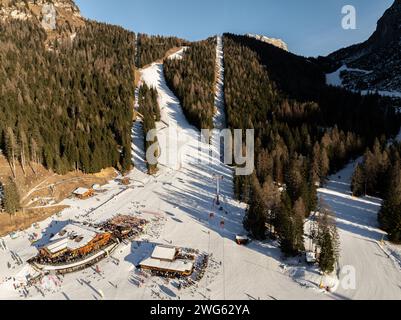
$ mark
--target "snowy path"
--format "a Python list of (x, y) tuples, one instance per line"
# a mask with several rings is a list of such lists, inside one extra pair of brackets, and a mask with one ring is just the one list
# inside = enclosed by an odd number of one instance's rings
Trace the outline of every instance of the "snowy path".
[(217, 36), (216, 57), (216, 62), (217, 78), (216, 83), (215, 104), (215, 108), (214, 127), (217, 129), (221, 129), (226, 128), (226, 120), (224, 102), (225, 104), (224, 97), (224, 57), (223, 44), (223, 40), (222, 36)]
[(175, 53), (169, 56), (169, 59), (176, 59), (181, 60), (183, 57), (183, 55), (185, 52), (189, 47), (185, 46), (183, 47)]
[(341, 299), (401, 299), (401, 273), (392, 260), (388, 258), (380, 247), (378, 242), (382, 239), (385, 233), (378, 228), (377, 214), (380, 209), (381, 201), (378, 199), (369, 197), (357, 198), (352, 197), (350, 189), (350, 184), (353, 171), (358, 161), (356, 161), (330, 178), (326, 187), (319, 190), (320, 199), (333, 210), (337, 217), (337, 224), (340, 236), (341, 246), (340, 268), (347, 266), (351, 266), (355, 268), (356, 274), (356, 289), (354, 290), (345, 288), (340, 285), (335, 294)]
[(132, 161), (136, 169), (144, 173), (147, 173), (147, 166), (145, 160), (146, 160), (145, 147), (144, 136), (143, 125), (142, 121), (138, 120), (134, 122), (134, 124), (132, 128)]
[(211, 142), (215, 150), (218, 152), (215, 156), (224, 162), (223, 160), (224, 150), (224, 142), (220, 135), (219, 130), (226, 129), (225, 101), (224, 96), (224, 61), (223, 40), (222, 36), (217, 36), (216, 53), (216, 78), (215, 97), (214, 104), (215, 112), (213, 120), (214, 128), (218, 130), (213, 132)]
[[(141, 172), (146, 173), (148, 172), (146, 162), (145, 141), (142, 118), (137, 117), (136, 121), (134, 121), (131, 134), (132, 144), (131, 149), (132, 147), (132, 161), (135, 168)], [(134, 110), (138, 112), (139, 106), (139, 89), (143, 82), (139, 81), (138, 85), (135, 89), (135, 101)]]

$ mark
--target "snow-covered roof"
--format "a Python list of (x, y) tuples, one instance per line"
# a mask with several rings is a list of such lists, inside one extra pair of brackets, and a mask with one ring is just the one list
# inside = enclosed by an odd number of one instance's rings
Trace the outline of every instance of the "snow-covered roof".
[(68, 238), (64, 238), (62, 239), (54, 240), (47, 245), (46, 248), (49, 252), (53, 253), (53, 254), (61, 251), (68, 248)]
[(177, 252), (176, 248), (159, 246), (156, 246), (151, 256), (153, 259), (157, 259), (162, 260), (172, 261), (175, 259), (176, 253)]
[(243, 241), (247, 241), (250, 239), (246, 236), (238, 235), (236, 236), (236, 240)]
[(74, 250), (78, 249), (85, 246), (97, 236), (101, 232), (94, 228), (93, 228), (75, 223), (71, 223), (58, 232), (55, 236), (51, 238), (51, 242), (44, 247), (50, 252), (55, 253), (65, 249)]
[(89, 191), (89, 189), (80, 187), (81, 188), (77, 188), (73, 193), (73, 194), (78, 195), (84, 195), (88, 193)]
[(193, 267), (193, 263), (181, 260), (169, 261), (165, 261), (157, 259), (152, 258), (148, 258), (141, 262), (139, 266), (146, 268), (146, 267), (151, 268), (155, 268), (161, 270), (168, 271), (172, 271), (179, 272), (183, 273), (192, 271)]
[(306, 255), (306, 259), (308, 263), (312, 263), (316, 262), (316, 254), (313, 252), (307, 252)]

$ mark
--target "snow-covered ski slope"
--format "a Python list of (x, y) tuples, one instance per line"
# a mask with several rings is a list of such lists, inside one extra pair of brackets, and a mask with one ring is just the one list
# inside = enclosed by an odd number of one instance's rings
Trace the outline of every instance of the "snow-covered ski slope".
[[(183, 159), (179, 166), (174, 166), (165, 159), (161, 160), (162, 168), (166, 167), (173, 171), (177, 179), (170, 188), (169, 192), (162, 197), (164, 201), (178, 208), (183, 214), (178, 217), (185, 220), (183, 225), (171, 224), (169, 231), (164, 231), (174, 243), (202, 249), (212, 254), (220, 264), (208, 281), (206, 278), (201, 287), (206, 285), (205, 290), (200, 289), (201, 293), (206, 292), (207, 298), (216, 299), (273, 299), (320, 299), (328, 297), (319, 292), (302, 288), (283, 272), (280, 266), (280, 260), (281, 254), (279, 249), (270, 245), (255, 242), (246, 247), (237, 246), (234, 241), (236, 235), (244, 233), (242, 222), (244, 214), (244, 206), (233, 199), (232, 169), (222, 164), (218, 158), (211, 158), (209, 163), (197, 163), (192, 157), (193, 151), (201, 150), (198, 158), (206, 159), (210, 157), (209, 144), (199, 144), (200, 132), (190, 125), (184, 115), (178, 100), (167, 86), (164, 77), (162, 64), (156, 63), (142, 71), (142, 79), (147, 85), (157, 88), (159, 95), (159, 103), (161, 107), (162, 122), (158, 124), (158, 138), (160, 142), (162, 155), (169, 152), (169, 147), (163, 143), (169, 130), (167, 124), (182, 136), (179, 144), (184, 143), (189, 153)], [(213, 179), (214, 174), (225, 176), (221, 186), (224, 211), (220, 211), (217, 207), (213, 205), (215, 198), (215, 183)], [(216, 215), (212, 220), (208, 218), (210, 211)], [(220, 222), (225, 220), (225, 226), (221, 229)], [(171, 207), (170, 212), (178, 212)], [(224, 105), (221, 109), (224, 118)], [(198, 292), (195, 297), (201, 297)], [(212, 144), (212, 149), (217, 147)]]
[[(52, 217), (40, 223), (40, 230), (32, 228), (19, 233), (19, 237), (13, 241), (9, 236), (0, 239), (0, 299), (192, 299), (300, 299), (401, 298), (400, 273), (373, 241), (381, 237), (373, 219), (378, 207), (376, 199), (368, 199), (364, 202), (349, 198), (348, 187), (349, 175), (341, 173), (340, 183), (332, 182), (319, 193), (337, 211), (342, 240), (342, 265), (353, 264), (357, 270), (357, 289), (353, 291), (344, 290), (340, 287), (333, 294), (326, 294), (317, 289), (310, 289), (293, 280), (285, 270), (280, 250), (270, 243), (252, 242), (247, 246), (238, 246), (234, 241), (236, 234), (244, 234), (242, 223), (244, 215), (244, 205), (233, 199), (232, 169), (221, 163), (219, 159), (209, 157), (209, 144), (199, 143), (200, 132), (188, 124), (183, 114), (179, 101), (168, 88), (163, 73), (163, 64), (157, 63), (142, 71), (142, 81), (158, 89), (162, 120), (157, 126), (162, 155), (158, 175), (151, 177), (137, 168), (130, 173), (131, 183), (128, 188), (119, 184), (118, 179), (111, 181), (103, 187), (104, 191), (87, 200), (68, 199), (63, 202), (71, 207), (63, 211), (61, 215)], [(26, 274), (35, 274), (26, 261), (37, 253), (27, 236), (38, 231), (40, 238), (37, 247), (41, 246), (71, 220), (91, 222), (103, 221), (119, 213), (139, 216), (151, 221), (145, 235), (131, 243), (123, 244), (108, 258), (98, 263), (99, 273), (93, 268), (56, 278), (48, 275), (35, 287), (24, 293), (14, 286), (24, 283)], [(204, 278), (196, 286), (178, 290), (176, 280), (167, 281), (156, 277), (145, 277), (137, 272), (135, 266), (150, 254), (155, 244), (164, 244), (197, 249), (212, 256)], [(215, 205), (215, 185), (213, 174), (225, 176), (221, 186), (223, 211)], [(188, 151), (178, 163), (168, 155), (176, 141)], [(302, 267), (295, 270), (294, 278), (302, 277)], [(210, 161), (198, 162), (199, 157)], [(143, 152), (135, 148), (134, 153)], [(220, 227), (223, 220), (224, 228)]]
[[(233, 199), (232, 169), (224, 165), (217, 159), (211, 159), (209, 163), (198, 163), (193, 157), (199, 148), (198, 140), (200, 133), (187, 123), (177, 99), (167, 87), (164, 77), (162, 64), (154, 64), (142, 71), (143, 82), (158, 89), (163, 121), (157, 124), (162, 153), (168, 153), (170, 140), (163, 144), (163, 136), (167, 135), (167, 130), (173, 125), (175, 132), (188, 131), (179, 140), (191, 151), (177, 167), (166, 159), (161, 162), (159, 175), (151, 177), (136, 169), (130, 174), (131, 184), (127, 189), (116, 180), (103, 187), (105, 191), (88, 200), (66, 199), (64, 203), (70, 205), (59, 217), (55, 216), (40, 223), (40, 229), (44, 232), (36, 246), (41, 246), (71, 220), (93, 222), (103, 221), (118, 213), (136, 215), (146, 218), (151, 222), (146, 234), (133, 243), (122, 244), (110, 257), (98, 263), (100, 274), (93, 268), (67, 275), (58, 279), (47, 275), (39, 284), (24, 295), (22, 290), (13, 286), (24, 282), (25, 275), (33, 272), (25, 261), (37, 253), (28, 239), (29, 234), (40, 231), (32, 228), (19, 233), (19, 238), (14, 240), (8, 236), (3, 238), (6, 248), (0, 249), (0, 299), (187, 299), (322, 299), (331, 297), (314, 290), (305, 289), (296, 283), (281, 269), (280, 250), (268, 244), (255, 242), (247, 246), (239, 246), (234, 242), (236, 234), (244, 234), (242, 223), (245, 207)], [(136, 272), (135, 267), (141, 260), (149, 256), (154, 244), (166, 244), (197, 249), (212, 256), (206, 274), (196, 287), (178, 290), (174, 280), (168, 281), (155, 277), (147, 278)], [(226, 177), (221, 185), (223, 211), (214, 205), (215, 195), (215, 184), (212, 178), (214, 173)], [(209, 158), (209, 145), (202, 144), (200, 157)], [(17, 252), (23, 263), (19, 266), (12, 252)], [(225, 221), (223, 229), (220, 222)], [(213, 212), (214, 218), (208, 216)]]
[(345, 268), (341, 278), (347, 283), (346, 275), (349, 271), (348, 267), (354, 268), (356, 277), (356, 286), (355, 290), (348, 288), (348, 285), (340, 285), (334, 295), (341, 299), (401, 299), (401, 270), (380, 246), (380, 242), (386, 234), (378, 228), (377, 215), (381, 205), (381, 200), (369, 197), (359, 198), (352, 197), (350, 189), (351, 177), (359, 160), (350, 164), (345, 169), (330, 177), (327, 186), (319, 190), (319, 198), (333, 210), (336, 215), (341, 244), (340, 268)]
[[(132, 151), (132, 162), (136, 170), (145, 173), (147, 172), (146, 157), (145, 150), (144, 133), (142, 120), (138, 115), (132, 128), (131, 135), (132, 143), (131, 147)], [(139, 81), (138, 86), (135, 90), (135, 101), (134, 110), (138, 112), (139, 106), (139, 89), (141, 85)]]
[(220, 134), (220, 130), (225, 129), (226, 127), (225, 101), (224, 92), (224, 59), (223, 40), (222, 36), (216, 36), (216, 82), (215, 87), (214, 112), (213, 123), (215, 131), (213, 132), (211, 142), (214, 148), (218, 153), (215, 155), (223, 162), (224, 148), (224, 143), (223, 139)]
[(226, 120), (224, 106), (225, 101), (224, 100), (224, 57), (223, 44), (223, 40), (222, 36), (217, 36), (216, 57), (216, 67), (217, 77), (216, 81), (215, 104), (215, 108), (214, 127), (217, 129), (221, 129), (226, 128)]

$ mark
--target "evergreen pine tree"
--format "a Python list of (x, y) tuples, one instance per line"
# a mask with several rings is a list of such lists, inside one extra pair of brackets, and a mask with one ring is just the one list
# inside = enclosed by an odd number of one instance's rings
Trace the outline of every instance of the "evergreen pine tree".
[(334, 214), (326, 208), (323, 209), (318, 218), (318, 245), (320, 249), (319, 264), (321, 270), (326, 273), (333, 273), (335, 266), (335, 264), (338, 260), (340, 252), (339, 253), (340, 248), (339, 237), (337, 230), (336, 223), (334, 218)]
[(262, 240), (266, 238), (266, 226), (268, 210), (265, 202), (263, 196), (261, 188), (256, 176), (254, 175), (252, 179), (251, 191), (252, 195), (250, 203), (244, 219), (244, 227), (257, 239)]
[(286, 192), (284, 192), (282, 198), (282, 202), (281, 206), (277, 211), (277, 215), (275, 225), (275, 227), (279, 236), (280, 247), (283, 253), (287, 255), (294, 256), (298, 254), (305, 249), (304, 246), (304, 227), (305, 207), (302, 200), (297, 201), (296, 208), (292, 208), (291, 204), (291, 200)]
[(319, 259), (319, 266), (322, 271), (329, 274), (333, 272), (334, 271), (335, 259), (335, 255), (332, 236), (329, 230), (325, 229), (322, 234), (320, 240), (320, 249), (321, 251)]
[(4, 210), (8, 213), (11, 214), (15, 214), (20, 208), (20, 199), (18, 190), (16, 184), (14, 180), (10, 178), (9, 180), (3, 187), (4, 196), (3, 201)]
[(353, 192), (353, 195), (358, 197), (364, 195), (365, 193), (365, 188), (366, 184), (365, 180), (365, 176), (363, 168), (360, 164), (358, 164), (353, 175), (352, 180), (351, 188)]
[(401, 243), (401, 168), (399, 163), (397, 162), (394, 166), (390, 174), (390, 186), (385, 197), (382, 208), (379, 214), (379, 221), (382, 228), (387, 232), (388, 232), (389, 240), (396, 243)]

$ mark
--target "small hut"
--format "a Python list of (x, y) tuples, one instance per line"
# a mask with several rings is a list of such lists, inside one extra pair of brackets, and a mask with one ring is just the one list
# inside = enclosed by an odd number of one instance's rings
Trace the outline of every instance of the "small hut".
[(236, 237), (236, 241), (238, 245), (245, 245), (249, 243), (249, 238), (247, 236), (237, 235)]
[(124, 177), (121, 181), (122, 184), (126, 186), (128, 186), (130, 183), (130, 179), (128, 177)]
[(73, 193), (73, 195), (80, 199), (87, 199), (93, 196), (94, 195), (94, 191), (93, 189), (89, 189), (80, 187), (81, 188), (77, 188)]

